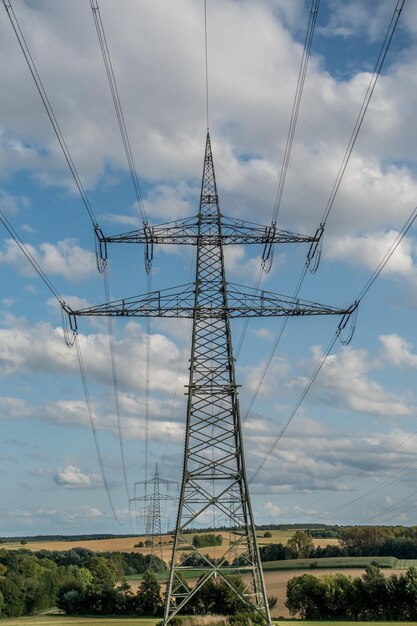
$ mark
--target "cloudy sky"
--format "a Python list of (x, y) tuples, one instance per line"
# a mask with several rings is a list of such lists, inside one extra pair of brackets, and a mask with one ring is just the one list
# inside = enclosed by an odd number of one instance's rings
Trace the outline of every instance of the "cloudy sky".
[[(148, 447), (149, 477), (157, 460), (162, 477), (181, 480), (190, 325), (180, 320), (114, 322), (114, 347), (118, 381), (122, 446), (119, 442), (107, 322), (87, 317), (79, 320), (79, 342), (86, 370), (96, 430), (112, 501), (121, 525), (115, 520), (105, 492), (84, 395), (75, 348), (69, 349), (63, 339), (59, 306), (1, 225), (0, 256), (0, 535), (140, 531), (134, 512), (130, 519), (121, 458), (124, 449), (129, 492), (145, 477), (145, 451)], [(417, 273), (417, 233), (412, 228), (360, 306), (355, 335), (349, 347), (337, 342), (316, 381), (265, 465), (251, 484), (258, 523), (320, 522), (335, 523), (417, 523), (417, 498), (414, 487), (417, 468), (417, 337), (415, 329)], [(197, 213), (206, 127), (204, 0), (98, 0), (147, 214), (152, 225)], [(267, 224), (271, 222), (311, 2), (301, 0), (207, 0), (210, 127), (221, 208), (226, 215)], [(406, 5), (327, 223), (320, 269), (305, 280), (300, 297), (345, 308), (353, 302), (417, 203), (416, 117), (417, 101), (417, 6), (409, 1)], [(92, 227), (33, 82), (3, 6), (0, 13), (0, 208), (65, 300), (73, 304), (98, 304), (105, 301), (103, 279), (96, 268)], [(72, 157), (103, 233), (114, 234), (140, 227), (141, 223), (88, 0), (13, 0), (13, 6)], [(278, 226), (311, 235), (320, 223), (396, 4), (396, 0), (321, 0)], [(245, 333), (237, 364), (249, 477), (256, 470), (296, 404), (336, 330), (338, 318), (290, 319), (260, 387), (259, 383), (281, 324), (279, 320), (252, 320)], [(146, 292), (147, 283), (141, 246), (109, 246), (110, 297), (121, 298)], [(262, 280), (264, 288), (291, 296), (304, 264), (308, 247), (302, 244), (276, 247), (272, 271)], [(156, 251), (152, 279), (154, 290), (182, 284), (192, 280), (193, 250), (164, 248)], [(228, 276), (231, 281), (252, 286), (258, 274), (262, 249), (227, 249)], [(148, 335), (151, 358), (148, 446), (145, 435), (146, 349)], [(173, 507), (163, 506), (164, 524), (172, 525)], [(232, 329), (236, 346), (244, 326), (236, 320)]]

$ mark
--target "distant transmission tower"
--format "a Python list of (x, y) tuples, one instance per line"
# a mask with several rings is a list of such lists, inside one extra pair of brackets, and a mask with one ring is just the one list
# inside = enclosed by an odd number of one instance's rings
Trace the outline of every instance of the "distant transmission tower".
[[(351, 315), (353, 308), (342, 310), (226, 282), (223, 249), (228, 244), (264, 244), (307, 242), (318, 242), (316, 237), (303, 236), (253, 223), (226, 217), (220, 213), (209, 132), (207, 133), (199, 211), (197, 216), (139, 230), (112, 237), (105, 237), (98, 231), (99, 248), (105, 255), (107, 243), (141, 243), (146, 245), (147, 255), (151, 255), (155, 244), (195, 245), (197, 249), (196, 275), (193, 283), (76, 311), (67, 309), (74, 331), (76, 327), (76, 316), (160, 317), (191, 318), (193, 322), (183, 472), (164, 619), (165, 626), (210, 579), (219, 578), (250, 608), (262, 616), (265, 624), (271, 624), (270, 615), (258, 548), (246, 473), (230, 324), (230, 318), (320, 315)], [(209, 548), (194, 546), (192, 530), (196, 525), (215, 526), (221, 517), (235, 533), (235, 541), (215, 548), (215, 558), (206, 556)], [(228, 560), (237, 548), (245, 564), (238, 568), (247, 575), (245, 589), (237, 588), (228, 577)], [(199, 581), (192, 590), (183, 585), (181, 572), (198, 569)]]
[[(135, 496), (130, 500), (143, 503), (143, 513), (146, 536), (150, 538), (151, 542), (151, 557), (153, 557), (157, 551), (157, 546), (159, 546), (159, 555), (161, 559), (163, 558), (162, 543), (161, 502), (177, 500), (175, 496), (168, 494), (169, 485), (179, 485), (175, 481), (167, 480), (159, 477), (158, 464), (156, 464), (154, 478), (144, 481), (139, 481), (134, 483), (134, 490)], [(144, 495), (137, 495), (137, 492), (142, 485), (144, 488)], [(153, 487), (151, 494), (147, 487)], [(165, 489), (162, 493), (161, 489), (162, 485)]]

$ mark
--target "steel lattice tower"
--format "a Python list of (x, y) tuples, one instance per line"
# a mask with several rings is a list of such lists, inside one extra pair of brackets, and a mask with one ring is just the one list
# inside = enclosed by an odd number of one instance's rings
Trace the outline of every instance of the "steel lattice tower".
[[(177, 549), (185, 547), (196, 553), (190, 535), (182, 532), (211, 513), (210, 519), (225, 515), (232, 526), (245, 529), (240, 540), (244, 546), (247, 560), (245, 568), (251, 574), (251, 582), (245, 594), (245, 601), (260, 609), (270, 622), (265, 588), (256, 540), (255, 527), (248, 489), (242, 441), (242, 436), (229, 317), (227, 291), (221, 235), (222, 227), (210, 139), (207, 135), (198, 220), (198, 232), (195, 297), (192, 338), (183, 475), (166, 608), (165, 622), (214, 574), (222, 575), (227, 553), (221, 554), (219, 563), (214, 565), (203, 556), (209, 571), (200, 580), (194, 589), (184, 595), (184, 588), (178, 575), (187, 565), (187, 559), (176, 566)], [(231, 508), (232, 496), (237, 490), (240, 496), (239, 507)], [(212, 315), (211, 308), (222, 312)]]
[[(162, 560), (162, 544), (161, 501), (177, 500), (177, 498), (168, 494), (169, 485), (178, 484), (174, 481), (164, 479), (159, 476), (158, 465), (156, 462), (155, 471), (153, 478), (145, 481), (139, 481), (134, 483), (135, 495), (130, 501), (144, 502), (144, 509), (145, 531), (147, 536), (151, 537), (152, 544), (151, 547), (151, 557), (155, 554), (157, 545), (159, 545), (159, 555)], [(145, 487), (145, 495), (140, 496), (136, 493), (138, 485)], [(153, 487), (152, 494), (147, 494), (147, 488), (149, 486)], [(161, 492), (161, 485), (165, 488), (166, 492)], [(150, 506), (147, 505), (150, 500)], [(153, 561), (151, 558), (151, 564)]]
[[(76, 316), (157, 317), (191, 318), (193, 322), (187, 409), (183, 473), (164, 619), (165, 626), (211, 578), (221, 578), (244, 603), (263, 616), (266, 625), (271, 622), (257, 542), (246, 473), (230, 325), (230, 319), (238, 317), (268, 317), (318, 315), (342, 315), (339, 327), (343, 327), (356, 306), (342, 309), (283, 296), (266, 291), (227, 283), (225, 274), (223, 246), (233, 244), (264, 244), (309, 242), (313, 248), (319, 240), (319, 235), (305, 236), (224, 216), (220, 212), (210, 138), (207, 132), (199, 211), (197, 216), (108, 237), (96, 230), (102, 261), (107, 258), (107, 243), (145, 243), (148, 261), (152, 258), (154, 244), (196, 245), (197, 249), (196, 275), (193, 283), (74, 311), (67, 307), (71, 326), (76, 333)], [(234, 530), (235, 541), (221, 549), (216, 548), (215, 558), (206, 558), (207, 547), (198, 549), (193, 543), (191, 531), (199, 522), (206, 526), (220, 522), (220, 518), (226, 521), (220, 525)], [(228, 577), (228, 560), (238, 548), (244, 563), (238, 569), (249, 574), (249, 581), (244, 591), (235, 587)], [(180, 573), (185, 570), (198, 569), (201, 574), (202, 564), (205, 572), (191, 591), (183, 585)]]

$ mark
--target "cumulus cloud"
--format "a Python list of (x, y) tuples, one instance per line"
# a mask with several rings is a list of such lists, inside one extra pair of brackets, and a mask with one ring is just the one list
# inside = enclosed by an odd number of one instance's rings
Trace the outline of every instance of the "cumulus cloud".
[[(96, 270), (96, 262), (94, 254), (80, 247), (75, 239), (64, 239), (55, 245), (50, 243), (41, 243), (37, 249), (29, 244), (25, 244), (28, 251), (46, 274), (61, 276), (71, 281), (77, 281), (91, 276)], [(0, 263), (6, 264), (12, 266), (22, 275), (31, 277), (36, 275), (35, 271), (12, 238), (4, 241), (3, 249), (0, 252)]]
[(398, 334), (392, 334), (388, 335), (383, 335), (378, 338), (382, 344), (381, 354), (384, 358), (398, 367), (409, 368), (417, 368), (417, 354), (413, 353), (412, 349), (412, 345)]
[[(302, 3), (274, 2), (267, 0), (239, 3), (229, 1), (212, 3), (209, 10), (210, 44), (211, 120), (221, 203), (225, 213), (252, 217), (255, 209), (260, 221), (270, 221), (302, 47), (285, 27), (305, 25), (306, 17)], [(201, 7), (190, 0), (177, 0), (167, 6), (160, 0), (144, 6), (129, 1), (122, 15), (111, 3), (103, 2), (102, 11), (132, 146), (137, 146), (136, 165), (146, 184), (145, 203), (151, 215), (169, 218), (192, 211), (189, 195), (199, 186), (204, 125), (204, 57)], [(126, 168), (122, 145), (88, 8), (78, 1), (46, 12), (28, 4), (17, 7), (24, 27), (30, 24), (27, 35), (46, 87), (50, 87), (52, 102), (75, 161), (87, 185), (93, 188), (105, 173), (106, 177)], [(417, 92), (410, 84), (415, 62), (411, 57), (395, 64), (378, 82), (358, 146), (346, 173), (336, 214), (329, 228), (356, 229), (355, 215), (374, 229), (393, 226), (409, 209), (417, 188), (411, 168), (398, 166), (399, 154), (387, 161), (387, 147), (400, 151), (405, 162), (413, 162), (416, 137), (412, 122)], [(370, 77), (365, 71), (342, 80), (331, 77), (324, 69), (313, 48), (284, 199), (283, 218), (293, 225), (316, 226), (334, 179)], [(30, 169), (46, 184), (71, 185), (65, 164), (43, 112), (6, 20), (1, 25), (2, 57), (7, 60), (0, 71), (3, 87), (1, 104), (4, 130), (0, 144), (0, 163), (8, 170)], [(384, 1), (372, 12), (365, 3), (356, 1), (334, 5), (321, 34), (350, 36), (365, 31), (374, 39), (386, 28), (392, 8)], [(148, 72), (148, 59), (152, 57), (157, 71)], [(131, 76), (130, 68), (135, 66), (135, 78)], [(114, 35), (123, 31), (123, 39)]]
[[(372, 485), (398, 483), (405, 486), (412, 484), (415, 467), (414, 450), (416, 433), (397, 428), (387, 433), (371, 432), (367, 436), (362, 433), (350, 432), (338, 435), (314, 421), (308, 420), (311, 434), (303, 434), (303, 422), (296, 428), (291, 427), (272, 452), (266, 463), (255, 479), (257, 493), (290, 495), (292, 493), (345, 493), (345, 502), (352, 497), (351, 493), (358, 490), (370, 480)], [(246, 438), (250, 446), (248, 462), (252, 471), (263, 460), (271, 445), (271, 433), (274, 429), (273, 423), (268, 421), (246, 432)], [(303, 446), (299, 447), (302, 436)]]
[[(372, 271), (376, 269), (398, 236), (398, 230), (382, 233), (372, 233), (360, 236), (331, 237), (327, 243), (325, 250), (325, 256), (330, 259), (341, 261), (354, 265), (365, 267)], [(398, 275), (415, 280), (417, 267), (415, 260), (416, 243), (410, 238), (404, 238), (393, 254), (384, 268), (384, 272)]]
[[(310, 392), (310, 397), (316, 401), (324, 402), (336, 407), (343, 407), (356, 412), (385, 417), (401, 417), (413, 414), (414, 410), (410, 403), (410, 399), (385, 390), (382, 385), (370, 378), (369, 373), (377, 364), (366, 350), (344, 347), (339, 353), (329, 355), (322, 368), (319, 376), (314, 386)], [(315, 364), (319, 363), (323, 355), (321, 348), (316, 346), (312, 348)], [(296, 380), (294, 384), (299, 388), (304, 388), (309, 379), (303, 377)]]
[(0, 210), (7, 215), (15, 217), (21, 207), (27, 207), (29, 204), (29, 199), (24, 196), (16, 196), (3, 189), (0, 188)]
[[(78, 362), (74, 351), (69, 351), (63, 340), (62, 330), (47, 323), (42, 323), (32, 326), (22, 321), (18, 323), (16, 318), (9, 317), (9, 328), (0, 328), (0, 373), (4, 376), (23, 371), (78, 374)], [(118, 379), (120, 386), (129, 390), (144, 390), (146, 375), (146, 335), (137, 322), (129, 322), (122, 333), (115, 341), (115, 350), (117, 363)], [(152, 334), (150, 338), (150, 350), (153, 372), (150, 382), (151, 390), (170, 394), (177, 381), (177, 360), (180, 352), (174, 343), (161, 334)], [(112, 386), (113, 380), (109, 356), (109, 337), (101, 333), (78, 336), (86, 369), (89, 375), (99, 382)], [(179, 385), (184, 386), (187, 381), (185, 373), (180, 373)]]
[(98, 474), (87, 474), (82, 472), (80, 468), (73, 465), (67, 465), (67, 466), (59, 469), (53, 474), (53, 479), (56, 484), (65, 488), (72, 489), (90, 489), (102, 486), (102, 481)]

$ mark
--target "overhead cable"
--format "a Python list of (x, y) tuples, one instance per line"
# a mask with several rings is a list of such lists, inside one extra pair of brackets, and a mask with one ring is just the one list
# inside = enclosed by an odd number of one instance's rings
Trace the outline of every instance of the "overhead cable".
[(97, 221), (81, 180), (74, 163), (52, 107), (25, 38), (11, 3), (9, 0), (3, 0), (3, 4), (6, 10), (31, 74), (55, 133), (77, 188), (94, 228), (98, 227)]
[(397, 0), (397, 2), (392, 16), (381, 48), (364, 98), (353, 129), (350, 139), (328, 200), (321, 220), (320, 227), (322, 229), (321, 236), (324, 234), (324, 228), (333, 205), (351, 155), (358, 136), (372, 96), (379, 77), (396, 29), (405, 1), (406, 0)]
[(279, 212), (288, 169), (299, 112), (308, 64), (310, 56), (313, 37), (319, 8), (320, 0), (312, 0), (308, 25), (305, 39), (303, 52), (292, 110), (290, 122), (278, 186), (275, 201), (273, 212), (272, 225), (276, 224)]
[(112, 513), (116, 521), (121, 525), (123, 525), (118, 516), (111, 496), (109, 485), (106, 475), (102, 454), (98, 439), (97, 431), (95, 423), (94, 414), (91, 401), (82, 354), (78, 336), (76, 334), (75, 341), (77, 355), (85, 397), (86, 404), (91, 428), (93, 435), (95, 446), (100, 468), (102, 479)]
[(49, 290), (59, 303), (62, 306), (66, 305), (64, 300), (49, 278), (30, 251), (27, 245), (22, 240), (8, 220), (3, 211), (0, 210), (0, 220), (3, 225), (21, 251), (25, 256), (35, 271), (39, 276)]
[[(117, 522), (121, 524), (114, 507), (109, 488), (97, 434), (85, 370), (77, 333), (72, 327), (73, 341), (76, 345), (78, 362), (84, 391), (87, 409), (88, 413), (101, 473), (103, 482), (112, 512)], [(0, 220), (14, 241), (35, 271), (61, 306), (61, 310), (66, 316), (67, 310), (67, 306), (64, 300), (47, 275), (31, 253), (28, 247), (22, 240), (1, 210), (0, 211)], [(70, 343), (65, 326), (63, 323), (64, 335), (68, 344)]]
[[(320, 224), (316, 231), (316, 240), (311, 244), (307, 254), (306, 261), (296, 288), (292, 297), (297, 298), (300, 291), (308, 270), (313, 274), (317, 270), (320, 261), (323, 238), (325, 227), (353, 149), (361, 127), (379, 76), (394, 34), (405, 0), (397, 0), (397, 2), (386, 34), (369, 84), (363, 101), (343, 159)], [(246, 420), (258, 394), (283, 334), (286, 325), (288, 320), (284, 319), (277, 334), (259, 382), (252, 397), (249, 410), (246, 415), (245, 420)], [(264, 261), (269, 257), (264, 249)], [(273, 246), (271, 246), (271, 255), (272, 251)]]
[(207, 11), (207, 0), (204, 0), (204, 30), (205, 52), (205, 82), (206, 118), (207, 132), (209, 129), (209, 84), (208, 61), (208, 34)]
[(130, 174), (142, 220), (145, 227), (148, 223), (138, 176), (135, 164), (120, 98), (114, 73), (113, 67), (102, 20), (99, 8), (98, 0), (90, 0), (91, 7), (107, 76), (114, 106), (122, 139), (129, 168)]
[[(312, 0), (302, 56), (294, 98), (289, 126), (284, 153), (276, 195), (271, 224), (269, 231), (272, 239), (275, 232), (279, 212), (289, 164), (302, 96), (308, 64), (311, 52), (312, 43), (320, 1), (321, 0)], [(262, 255), (262, 262), (256, 282), (255, 289), (258, 289), (262, 276), (262, 271), (268, 274), (271, 269), (274, 253), (274, 245), (271, 243), (266, 243)], [(239, 356), (249, 323), (249, 319), (246, 319), (243, 326), (239, 339), (236, 351), (236, 360)], [(259, 384), (259, 389), (262, 385), (264, 375)], [(274, 354), (271, 352), (270, 360), (272, 360)], [(257, 391), (254, 396), (256, 399)]]
[[(345, 481), (345, 484), (350, 484), (360, 477), (365, 475), (387, 457), (399, 449), (409, 440), (417, 435), (417, 430), (412, 433), (408, 435), (397, 445), (393, 448), (385, 452), (379, 454), (376, 460), (369, 464), (364, 468), (355, 474), (347, 481)], [(320, 496), (309, 503), (309, 507), (327, 498), (335, 492), (332, 490), (330, 490)], [(381, 447), (382, 443), (378, 446)]]
[[(124, 441), (120, 409), (118, 376), (117, 373), (115, 351), (115, 346), (113, 324), (112, 319), (109, 315), (107, 319), (110, 355), (114, 395), (115, 408), (116, 416), (121, 459), (123, 475), (126, 493), (128, 500), (130, 500), (130, 493), (128, 484), (126, 464), (124, 448)], [(104, 278), (106, 303), (110, 301), (109, 279), (108, 274), (108, 267), (106, 266), (103, 274)]]
[[(341, 324), (339, 326), (325, 353), (312, 375), (295, 406), (284, 424), (266, 455), (264, 459), (259, 465), (252, 476), (250, 482), (253, 480), (265, 464), (285, 432), (317, 377), (339, 336), (340, 338)], [(395, 239), (383, 257), (377, 267), (363, 287), (355, 300), (355, 308), (351, 312), (356, 314), (361, 301), (367, 294), (402, 241), (417, 217), (417, 206), (416, 206), (405, 223)], [(349, 339), (343, 343), (350, 341), (354, 327), (353, 325)]]

